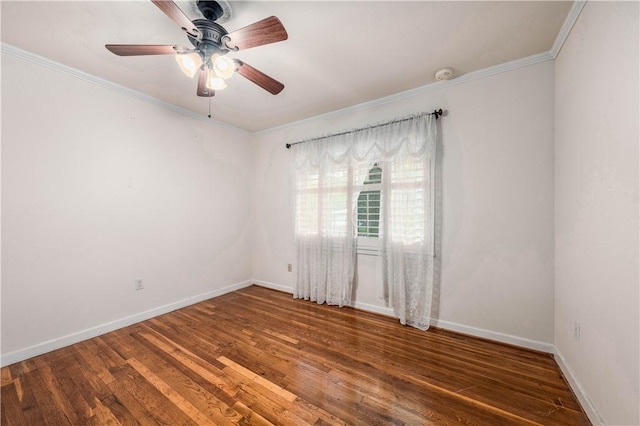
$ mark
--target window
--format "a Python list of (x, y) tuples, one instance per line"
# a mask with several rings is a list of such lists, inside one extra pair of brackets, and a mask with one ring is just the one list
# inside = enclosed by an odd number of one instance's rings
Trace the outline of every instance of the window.
[(321, 172), (316, 168), (310, 167), (302, 171), (299, 175), (296, 186), (296, 234), (308, 236), (316, 235), (328, 237), (346, 236), (348, 231), (347, 223), (348, 219), (348, 207), (347, 186), (349, 179), (349, 168), (345, 165), (336, 165)]
[(381, 190), (382, 168), (377, 162), (369, 170), (368, 175), (364, 183), (366, 189), (360, 192), (357, 201), (357, 236), (362, 237), (377, 238), (380, 236)]
[(357, 268), (357, 254), (381, 256), (379, 263), (388, 302), (402, 323), (425, 329), (429, 326), (433, 287), (434, 163), (437, 130), (434, 115), (419, 114), (414, 116), (365, 128), (310, 140), (293, 148), (293, 154), (296, 258), (298, 267), (294, 297), (343, 306), (351, 303)]
[(390, 163), (387, 172), (390, 184), (386, 195), (390, 206), (390, 213), (387, 219), (389, 237), (394, 241), (406, 245), (423, 244), (431, 239), (431, 231), (427, 233), (433, 222), (433, 201), (432, 192), (433, 170), (429, 164), (419, 159), (408, 158), (403, 161)]

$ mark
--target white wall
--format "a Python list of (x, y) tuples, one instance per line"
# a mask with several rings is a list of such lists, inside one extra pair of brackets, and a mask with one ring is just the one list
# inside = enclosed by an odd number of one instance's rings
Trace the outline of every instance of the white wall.
[[(443, 186), (442, 215), (441, 285), (438, 320), (445, 326), (464, 326), (546, 343), (553, 342), (553, 102), (554, 80), (553, 61), (547, 62), (444, 88), (386, 104), (360, 108), (295, 124), (258, 135), (254, 143), (254, 199), (256, 234), (254, 245), (253, 271), (256, 279), (285, 289), (293, 287), (295, 273), (287, 273), (286, 264), (295, 262), (289, 174), (290, 152), (284, 147), (285, 143), (391, 119), (419, 111), (429, 111), (441, 107), (449, 112), (441, 121)], [(356, 302), (374, 310), (385, 310), (376, 257), (359, 256), (359, 280)]]
[[(29, 347), (40, 345), (35, 352), (69, 341), (63, 337), (149, 311), (251, 279), (251, 204), (252, 180), (250, 135), (222, 128), (9, 55), (2, 54), (2, 353), (4, 362), (30, 354)], [(134, 292), (134, 279), (142, 278), (146, 289)]]
[[(555, 200), (556, 206), (555, 267), (555, 343), (560, 354), (606, 424), (640, 425), (639, 360), (639, 266), (638, 151), (639, 135), (638, 2), (588, 2), (556, 60), (555, 133)], [(580, 322), (581, 334), (579, 341), (573, 337), (574, 322)]]

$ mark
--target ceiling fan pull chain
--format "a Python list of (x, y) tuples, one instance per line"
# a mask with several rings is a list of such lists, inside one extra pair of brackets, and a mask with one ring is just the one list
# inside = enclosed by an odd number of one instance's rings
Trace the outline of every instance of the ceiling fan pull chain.
[(209, 102), (209, 107), (208, 118), (211, 118), (211, 97), (208, 98)]

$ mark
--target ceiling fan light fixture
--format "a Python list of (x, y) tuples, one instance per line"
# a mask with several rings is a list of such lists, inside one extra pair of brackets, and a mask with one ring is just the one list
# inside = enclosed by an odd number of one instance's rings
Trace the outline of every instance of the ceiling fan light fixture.
[(183, 54), (178, 53), (175, 56), (176, 61), (184, 74), (191, 78), (193, 78), (202, 64), (202, 60), (199, 54), (195, 53)]
[(225, 80), (223, 78), (215, 76), (215, 74), (210, 76), (209, 77), (207, 81), (206, 87), (215, 91), (222, 90), (227, 87)]
[(165, 15), (176, 23), (184, 31), (193, 48), (174, 45), (136, 44), (106, 44), (105, 48), (119, 56), (169, 55), (173, 54), (183, 73), (192, 79), (198, 73), (197, 96), (210, 98), (215, 95), (215, 90), (223, 89), (226, 85), (225, 80), (232, 77), (236, 72), (251, 82), (274, 95), (280, 93), (284, 88), (283, 84), (245, 63), (236, 59), (218, 58), (230, 52), (235, 52), (287, 40), (288, 35), (280, 20), (275, 16), (270, 16), (234, 31), (229, 32), (218, 23), (230, 15), (229, 0), (188, 0), (195, 3), (198, 10), (197, 19), (192, 19), (176, 4), (176, 0), (151, 0)]
[(232, 77), (235, 71), (235, 65), (233, 61), (226, 56), (218, 56), (213, 63), (213, 69), (215, 74), (219, 77), (224, 79), (228, 79)]

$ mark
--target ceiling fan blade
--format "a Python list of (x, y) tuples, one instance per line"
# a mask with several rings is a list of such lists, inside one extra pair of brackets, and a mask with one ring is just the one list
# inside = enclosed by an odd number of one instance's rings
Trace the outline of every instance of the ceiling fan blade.
[(241, 75), (262, 88), (274, 95), (276, 95), (284, 89), (284, 85), (258, 70), (243, 62), (238, 60), (234, 60), (236, 67), (236, 71)]
[(286, 40), (288, 35), (280, 20), (276, 16), (272, 16), (227, 34), (224, 38), (226, 41), (226, 46), (232, 50), (241, 50)]
[(198, 38), (201, 35), (199, 30), (195, 26), (192, 22), (173, 1), (169, 0), (151, 0), (158, 8), (181, 27), (185, 31), (191, 35)]
[(174, 54), (180, 52), (185, 52), (189, 50), (185, 47), (180, 46), (162, 45), (140, 45), (118, 44), (108, 44), (104, 46), (115, 55), (124, 56), (153, 55)]
[(206, 87), (207, 81), (208, 71), (204, 68), (200, 68), (198, 79), (197, 96), (204, 97), (211, 97), (215, 95), (215, 91)]

